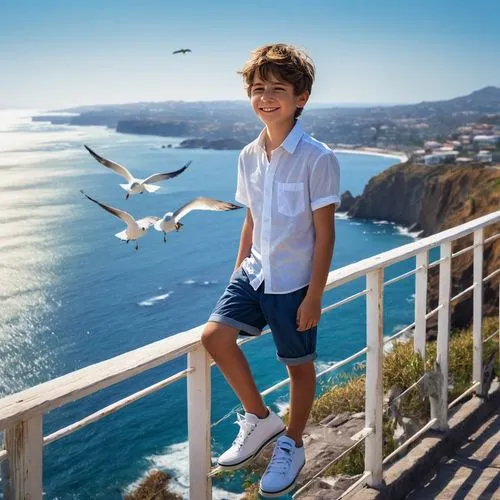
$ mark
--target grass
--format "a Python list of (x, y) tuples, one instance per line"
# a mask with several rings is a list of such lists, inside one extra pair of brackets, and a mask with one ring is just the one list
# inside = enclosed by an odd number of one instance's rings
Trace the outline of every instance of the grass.
[(364, 411), (365, 401), (365, 376), (345, 376), (342, 385), (335, 386), (315, 400), (311, 412), (311, 421), (317, 423), (333, 413), (352, 412), (357, 412)]
[[(449, 400), (454, 399), (464, 392), (472, 383), (472, 370), (473, 346), (472, 327), (460, 332), (452, 332), (450, 339), (448, 364), (451, 386), (449, 393)], [(498, 335), (496, 337), (483, 344), (483, 361), (489, 360), (490, 356), (498, 354)], [(494, 333), (498, 328), (498, 319), (494, 317), (486, 318), (483, 322), (483, 339)], [(436, 342), (427, 344), (426, 359), (427, 370), (432, 367), (432, 362), (436, 357)], [(500, 376), (499, 367), (499, 362), (497, 358), (495, 366), (495, 373)]]
[(261, 500), (261, 497), (258, 492), (259, 492), (259, 487), (258, 483), (254, 483), (249, 486), (245, 489), (244, 496), (241, 497), (241, 500)]
[[(365, 379), (363, 375), (347, 376), (345, 382), (341, 385), (336, 385), (315, 400), (311, 413), (311, 420), (316, 423), (328, 416), (335, 413), (364, 411), (365, 399)], [(424, 364), (420, 355), (413, 352), (413, 341), (399, 341), (394, 343), (392, 351), (385, 355), (383, 384), (385, 392), (395, 386), (403, 390), (407, 389), (424, 374)], [(449, 373), (452, 384), (449, 394), (449, 398), (455, 398), (470, 386), (472, 382), (472, 363), (473, 349), (472, 328), (457, 332), (452, 332), (449, 344), (449, 357), (448, 361)], [(402, 398), (399, 410), (402, 416), (414, 418), (425, 418), (428, 414), (428, 403), (421, 397), (419, 389), (415, 388)], [(483, 344), (483, 359), (487, 360), (493, 353), (498, 353), (498, 336)], [(498, 327), (498, 319), (494, 317), (483, 320), (483, 333), (484, 339), (495, 332)], [(434, 361), (436, 357), (436, 342), (428, 342), (426, 352), (426, 370), (432, 370)], [(497, 359), (495, 372), (500, 373)]]
[[(364, 472), (364, 448), (362, 444), (360, 444), (349, 453), (326, 469), (324, 473), (325, 476), (331, 476), (343, 474), (352, 476), (360, 474)], [(384, 418), (383, 435), (383, 455), (386, 456), (390, 454), (396, 448), (396, 444), (394, 440), (395, 423), (393, 419)]]
[(170, 480), (170, 476), (162, 471), (156, 470), (151, 472), (143, 482), (139, 486), (136, 490), (124, 497), (124, 500), (182, 500), (181, 496), (168, 490), (168, 484)]

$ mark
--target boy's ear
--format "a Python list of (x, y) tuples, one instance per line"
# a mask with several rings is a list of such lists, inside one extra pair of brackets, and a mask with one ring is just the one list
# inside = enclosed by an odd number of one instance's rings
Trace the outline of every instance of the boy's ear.
[(309, 93), (306, 89), (304, 92), (297, 96), (296, 103), (297, 107), (303, 108), (306, 104), (309, 98)]

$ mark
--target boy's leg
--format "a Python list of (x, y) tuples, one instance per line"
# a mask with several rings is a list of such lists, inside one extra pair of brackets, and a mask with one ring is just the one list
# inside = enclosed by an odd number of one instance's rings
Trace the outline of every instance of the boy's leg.
[(264, 497), (276, 497), (284, 494), (293, 488), (305, 463), (305, 452), (302, 439), (303, 432), (307, 422), (315, 395), (316, 375), (313, 360), (308, 360), (303, 363), (287, 366), (290, 377), (290, 398), (289, 421), (285, 436), (278, 438), (270, 463), (260, 481), (259, 494)]
[(284, 433), (285, 427), (281, 419), (273, 412), (266, 408), (256, 386), (246, 359), (236, 342), (238, 334), (242, 332), (251, 335), (259, 335), (266, 322), (261, 309), (256, 291), (250, 286), (248, 277), (241, 268), (233, 273), (229, 283), (211, 315), (202, 335), (201, 341), (214, 360), (240, 400), (246, 411), (244, 415), (237, 415), (236, 422), (240, 429), (231, 447), (218, 457), (218, 464), (225, 469), (238, 469), (251, 461), (258, 455), (265, 445)]
[(291, 383), (290, 392), (290, 407), (289, 424), (285, 436), (279, 438), (277, 442), (270, 462), (260, 482), (260, 494), (265, 497), (275, 497), (284, 494), (293, 488), (305, 463), (305, 453), (302, 440), (302, 436), (312, 405), (315, 393), (316, 375), (313, 361), (316, 357), (316, 327), (304, 332), (297, 331), (296, 318), (297, 311), (308, 289), (304, 288), (294, 292), (278, 295), (263, 295), (262, 300), (267, 321), (271, 328), (277, 351), (278, 359), (287, 365)]
[(299, 365), (289, 365), (287, 366), (290, 377), (290, 399), (289, 420), (286, 435), (294, 440), (298, 447), (302, 446), (302, 437), (310, 412), (314, 400), (316, 383), (316, 375), (313, 361), (308, 361)]
[(203, 345), (209, 353), (240, 400), (246, 412), (256, 415), (260, 418), (266, 417), (268, 413), (267, 409), (257, 388), (249, 367), (247, 360), (236, 341), (240, 330), (233, 327), (219, 323), (209, 321), (206, 326), (202, 335), (201, 340)]

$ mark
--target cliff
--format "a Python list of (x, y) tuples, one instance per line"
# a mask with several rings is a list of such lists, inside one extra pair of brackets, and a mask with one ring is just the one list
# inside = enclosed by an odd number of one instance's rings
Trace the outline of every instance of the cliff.
[(204, 149), (227, 150), (241, 150), (245, 145), (244, 143), (235, 139), (229, 138), (222, 139), (210, 140), (199, 138), (200, 139), (195, 138), (191, 139), (187, 139), (181, 142), (178, 148), (185, 149)]
[[(500, 209), (500, 170), (495, 168), (484, 168), (477, 166), (460, 167), (443, 165), (432, 167), (405, 163), (393, 166), (370, 180), (361, 196), (356, 197), (347, 213), (351, 216), (357, 218), (387, 220), (422, 231), (421, 236), (427, 236), (463, 223), (491, 212)], [(452, 295), (456, 294), (472, 284), (472, 252), (467, 252), (453, 259), (452, 266), (453, 279), (452, 288)], [(472, 294), (468, 293), (463, 300), (453, 305), (451, 319), (453, 328), (464, 328), (471, 324), (472, 316)], [(484, 316), (498, 314), (498, 291), (500, 276), (498, 275), (484, 285)], [(484, 253), (484, 275), (488, 275), (500, 267), (500, 239), (486, 245)], [(429, 274), (428, 309), (434, 309), (438, 303), (438, 268), (433, 268)], [(456, 242), (453, 247), (454, 252), (472, 244), (472, 236)], [(435, 336), (437, 316), (435, 316), (428, 321), (429, 337)], [(485, 238), (500, 231), (500, 223), (485, 230)]]
[(119, 120), (116, 127), (116, 131), (120, 133), (124, 133), (142, 135), (150, 135), (168, 137), (183, 137), (192, 135), (193, 131), (188, 122), (180, 121), (159, 122), (154, 120), (134, 119), (128, 119), (126, 120)]

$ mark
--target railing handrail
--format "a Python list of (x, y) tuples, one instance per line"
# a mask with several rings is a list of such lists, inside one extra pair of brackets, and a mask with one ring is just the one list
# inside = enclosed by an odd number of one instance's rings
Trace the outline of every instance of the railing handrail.
[(417, 241), (406, 244), (345, 266), (341, 268), (334, 270), (329, 273), (325, 289), (327, 291), (364, 276), (370, 272), (382, 267), (388, 267), (398, 262), (415, 256), (419, 253), (433, 248), (447, 241), (455, 240), (464, 237), (485, 226), (500, 222), (500, 210), (499, 210), (460, 225), (421, 239)]
[[(35, 415), (39, 415), (125, 380), (193, 351), (199, 346), (204, 324), (199, 326), (95, 364), (83, 368), (0, 399), (0, 431), (21, 420), (26, 420)], [(325, 290), (329, 290), (366, 275), (370, 272), (382, 267), (384, 268), (412, 257), (423, 251), (429, 250), (444, 242), (457, 239), (472, 233), (476, 230), (500, 221), (500, 210), (422, 239), (370, 257), (329, 272)]]
[(199, 326), (194, 328), (95, 364), (83, 368), (0, 399), (0, 430), (5, 429), (19, 420), (26, 420), (37, 414), (43, 414), (67, 403), (81, 398), (172, 360), (194, 350), (199, 344), (203, 326)]

